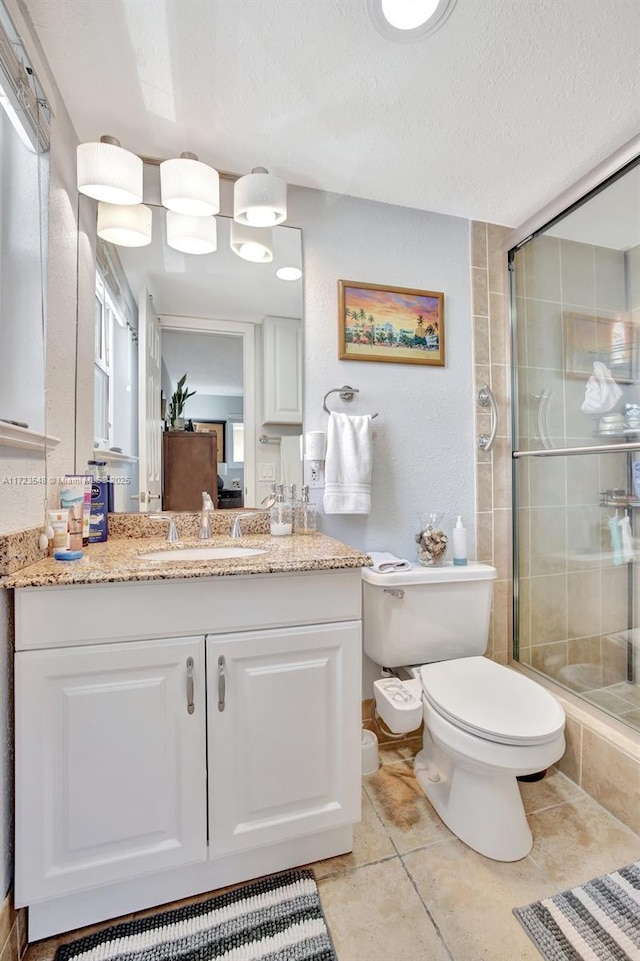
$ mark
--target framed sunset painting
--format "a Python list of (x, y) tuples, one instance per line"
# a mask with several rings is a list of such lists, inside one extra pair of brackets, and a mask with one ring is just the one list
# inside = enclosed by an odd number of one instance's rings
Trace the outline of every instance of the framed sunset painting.
[(445, 366), (444, 294), (439, 292), (401, 288), (338, 280), (339, 317), (339, 358), (346, 360), (370, 361)]

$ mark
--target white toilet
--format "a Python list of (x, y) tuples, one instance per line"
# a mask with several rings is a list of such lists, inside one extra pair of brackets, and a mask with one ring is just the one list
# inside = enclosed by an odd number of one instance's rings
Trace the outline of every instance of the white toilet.
[(533, 842), (515, 777), (540, 773), (562, 757), (565, 749), (563, 709), (551, 694), (525, 676), (483, 657), (487, 644), (495, 568), (471, 562), (467, 566), (413, 567), (407, 571), (382, 574), (363, 567), (364, 650), (371, 660), (407, 679), (400, 686), (395, 678), (374, 682), (377, 711), (396, 733), (415, 729), (424, 720), (423, 747), (415, 759), (415, 776), (442, 820), (464, 843), (485, 856), (501, 861), (514, 861), (527, 856)]

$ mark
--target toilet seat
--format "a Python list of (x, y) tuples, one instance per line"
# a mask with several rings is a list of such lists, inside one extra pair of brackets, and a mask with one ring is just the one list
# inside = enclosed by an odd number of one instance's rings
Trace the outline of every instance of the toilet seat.
[(422, 665), (419, 670), (424, 695), (435, 711), (455, 726), (481, 738), (507, 745), (536, 745), (554, 741), (564, 728), (564, 713), (558, 702), (544, 688), (520, 674), (481, 656), (474, 656)]

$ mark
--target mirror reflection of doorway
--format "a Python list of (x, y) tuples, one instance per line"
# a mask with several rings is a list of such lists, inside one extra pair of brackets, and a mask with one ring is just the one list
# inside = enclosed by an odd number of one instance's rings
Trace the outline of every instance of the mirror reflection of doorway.
[[(242, 335), (196, 330), (165, 329), (163, 324), (161, 343), (161, 387), (168, 409), (179, 380), (186, 374), (185, 387), (190, 391), (180, 418), (185, 422), (180, 445), (170, 444), (166, 437), (163, 452), (163, 508), (170, 510), (200, 510), (202, 490), (207, 490), (219, 509), (244, 507), (244, 406), (243, 339)], [(215, 453), (206, 441), (215, 436)], [(207, 469), (207, 457), (215, 456), (215, 463)], [(208, 485), (203, 487), (210, 472)], [(174, 492), (176, 483), (180, 489)]]

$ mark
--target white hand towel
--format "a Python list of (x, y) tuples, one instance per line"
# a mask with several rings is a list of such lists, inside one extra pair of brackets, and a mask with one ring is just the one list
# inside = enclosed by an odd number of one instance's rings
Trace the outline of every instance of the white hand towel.
[(327, 436), (327, 448), (325, 464), (325, 487), (323, 503), (325, 514), (369, 514), (371, 509), (371, 470), (372, 462), (371, 415), (356, 416), (332, 412), (329, 417)]
[(608, 412), (616, 405), (622, 396), (622, 391), (614, 379), (611, 373), (605, 364), (596, 361), (593, 365), (593, 372), (585, 388), (585, 397), (581, 409), (585, 414), (599, 414)]
[(410, 563), (407, 559), (402, 559), (389, 552), (374, 552), (370, 551), (369, 554), (373, 562), (372, 570), (381, 573), (390, 573), (407, 570), (411, 567)]

